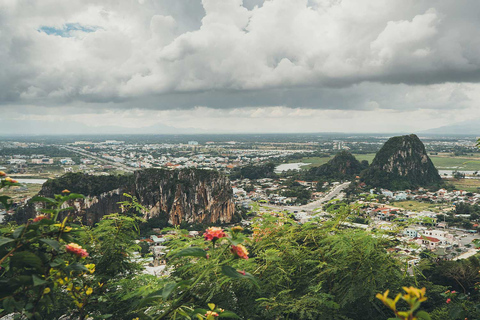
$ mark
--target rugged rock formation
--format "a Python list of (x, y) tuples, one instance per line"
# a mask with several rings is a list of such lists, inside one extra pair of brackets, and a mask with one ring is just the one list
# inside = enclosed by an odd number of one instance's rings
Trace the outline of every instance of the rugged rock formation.
[[(48, 181), (43, 185), (39, 195), (47, 197), (52, 197), (66, 189), (72, 192), (84, 194), (87, 198), (70, 204), (76, 209), (72, 214), (81, 218), (83, 223), (91, 225), (97, 222), (105, 215), (122, 211), (118, 202), (128, 200), (124, 193), (137, 197), (140, 203), (146, 207), (145, 218), (162, 218), (167, 220), (170, 225), (177, 225), (184, 223), (193, 224), (230, 223), (234, 217), (235, 211), (232, 188), (227, 177), (215, 171), (191, 169), (178, 170), (146, 169), (148, 170), (136, 171), (133, 175), (121, 176), (94, 176), (78, 173), (65, 175), (60, 178)], [(35, 215), (35, 208), (33, 204), (29, 204), (25, 209), (17, 211), (16, 220), (22, 222)]]
[(374, 187), (381, 187), (394, 190), (405, 189), (411, 189), (419, 187), (437, 187), (443, 184), (437, 170), (428, 156), (425, 149), (424, 145), (415, 134), (395, 137), (390, 138), (376, 155), (370, 167), (362, 173), (362, 180), (368, 185)]
[(360, 172), (368, 166), (368, 163), (361, 163), (350, 153), (346, 151), (341, 151), (325, 164), (321, 166), (309, 169), (306, 175), (306, 180), (334, 180), (351, 179), (360, 174)]

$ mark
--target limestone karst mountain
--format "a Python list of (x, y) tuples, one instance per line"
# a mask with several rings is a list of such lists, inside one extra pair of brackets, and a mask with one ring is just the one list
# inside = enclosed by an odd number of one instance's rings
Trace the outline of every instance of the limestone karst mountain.
[[(81, 218), (82, 222), (88, 225), (92, 225), (97, 222), (105, 215), (122, 211), (119, 202), (129, 199), (123, 194), (127, 194), (137, 197), (139, 203), (146, 207), (145, 218), (160, 218), (170, 225), (178, 225), (182, 223), (195, 224), (228, 223), (233, 220), (235, 212), (232, 189), (228, 178), (219, 172), (207, 170), (193, 169), (174, 170), (152, 169), (137, 171), (132, 175), (116, 176), (96, 176), (79, 173), (67, 174), (57, 179), (49, 180), (43, 185), (39, 195), (46, 197), (52, 197), (66, 189), (76, 193), (84, 194), (86, 199), (75, 200), (71, 205), (76, 209), (71, 214)], [(15, 219), (20, 222), (25, 221), (34, 215), (34, 204), (31, 203), (17, 212)]]
[(377, 153), (369, 168), (362, 173), (361, 178), (368, 186), (386, 188), (394, 190), (405, 189), (411, 189), (419, 187), (435, 187), (443, 184), (437, 170), (428, 156), (424, 145), (416, 135), (412, 134), (410, 135), (391, 137)]

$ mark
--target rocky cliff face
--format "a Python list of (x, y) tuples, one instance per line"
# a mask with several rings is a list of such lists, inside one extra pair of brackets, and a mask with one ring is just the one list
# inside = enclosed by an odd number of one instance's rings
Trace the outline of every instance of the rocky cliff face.
[[(228, 223), (232, 221), (235, 211), (232, 188), (227, 177), (215, 171), (191, 169), (177, 170), (148, 169), (139, 171), (129, 176), (93, 176), (81, 174), (68, 174), (58, 179), (50, 180), (43, 185), (39, 195), (49, 197), (60, 193), (65, 189), (86, 195), (86, 199), (77, 200), (71, 204), (75, 209), (72, 214), (81, 218), (83, 223), (91, 225), (97, 222), (105, 215), (123, 211), (118, 202), (129, 200), (124, 193), (137, 197), (140, 203), (146, 207), (144, 214), (147, 219), (158, 217), (166, 218), (169, 224), (178, 225), (184, 222), (192, 224)], [(17, 221), (27, 220), (35, 215), (35, 205), (31, 204), (17, 213)]]
[(362, 173), (362, 180), (369, 185), (376, 187), (381, 187), (395, 190), (422, 187), (441, 186), (442, 182), (437, 170), (428, 156), (425, 149), (424, 145), (415, 134), (407, 135), (390, 138), (376, 155), (370, 167)]

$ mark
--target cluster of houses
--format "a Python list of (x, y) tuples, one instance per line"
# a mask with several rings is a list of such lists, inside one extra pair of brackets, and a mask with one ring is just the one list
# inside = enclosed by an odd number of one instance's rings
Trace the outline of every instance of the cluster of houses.
[[(233, 192), (236, 203), (244, 206), (253, 201), (268, 203), (274, 205), (286, 206), (293, 205), (296, 201), (297, 197), (288, 197), (282, 196), (282, 191), (288, 190), (288, 186), (282, 184), (288, 179), (282, 178), (277, 179), (267, 178), (252, 180), (246, 178), (244, 179), (236, 180), (232, 181)], [(317, 182), (311, 182), (296, 180), (297, 183), (305, 187), (306, 189), (311, 191), (312, 197), (311, 201), (324, 196), (324, 192), (316, 192)], [(330, 186), (338, 185), (338, 182), (331, 183), (325, 182), (323, 186)]]
[(398, 191), (394, 192), (386, 189), (382, 189), (378, 192), (377, 190), (373, 189), (370, 190), (370, 194), (378, 194), (384, 196), (387, 200), (394, 201), (414, 200), (423, 201), (434, 203), (452, 202), (459, 201), (466, 202), (472, 204), (480, 202), (480, 193), (474, 193), (468, 192), (464, 190), (455, 190), (449, 191), (443, 188), (438, 190), (434, 192), (421, 188), (417, 190), (410, 190)]

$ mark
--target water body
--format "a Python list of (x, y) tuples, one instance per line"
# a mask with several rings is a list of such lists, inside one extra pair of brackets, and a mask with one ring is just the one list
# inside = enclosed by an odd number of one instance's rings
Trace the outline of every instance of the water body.
[(26, 178), (24, 179), (18, 178), (20, 179), (14, 179), (16, 180), (20, 183), (27, 184), (42, 184), (46, 182), (48, 180), (46, 179), (30, 179)]
[(285, 163), (287, 164), (282, 164), (278, 166), (273, 170), (277, 173), (279, 173), (284, 172), (290, 170), (300, 170), (301, 167), (304, 166), (308, 165), (308, 163)]

